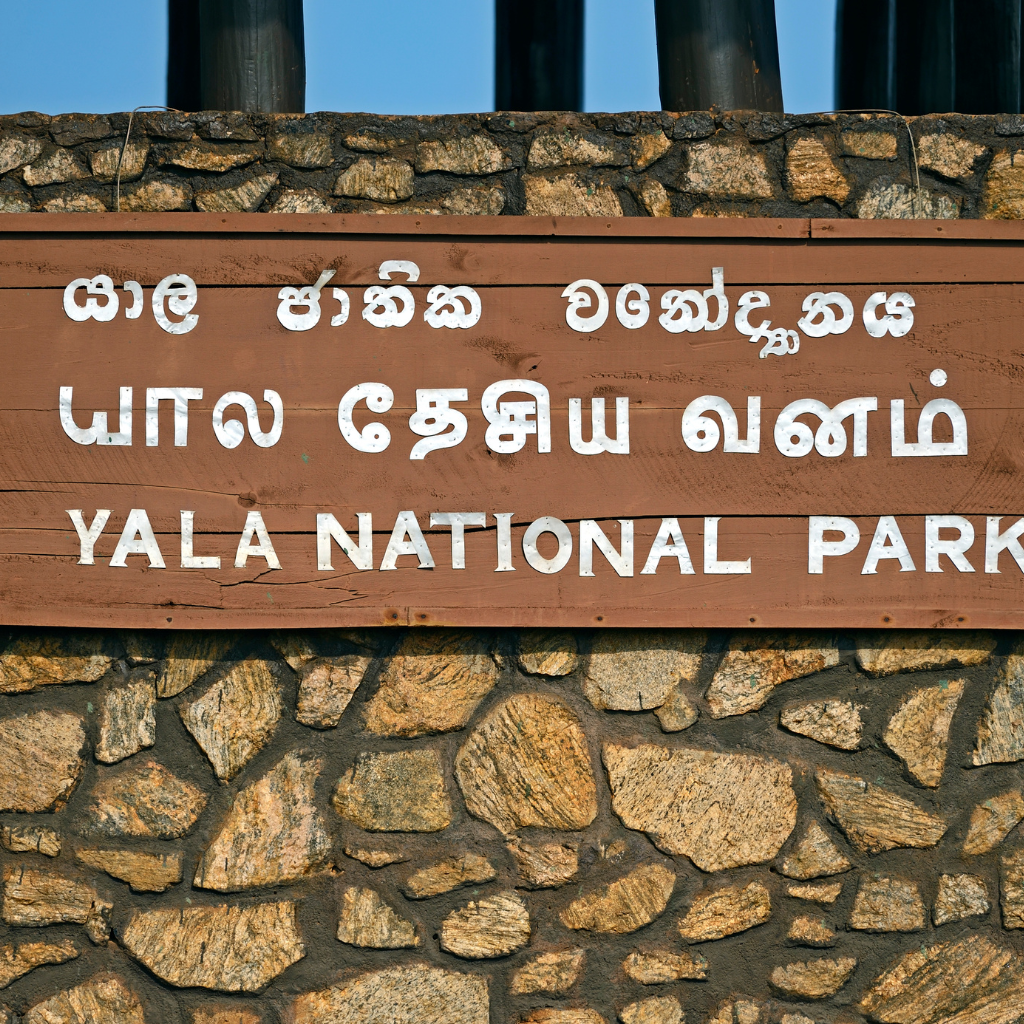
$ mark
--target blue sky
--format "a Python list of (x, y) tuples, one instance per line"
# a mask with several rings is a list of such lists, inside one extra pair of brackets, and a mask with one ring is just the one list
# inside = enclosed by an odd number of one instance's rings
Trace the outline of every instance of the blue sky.
[[(360, 110), (381, 113), (456, 113), (491, 109), (493, 102), (493, 4), (486, 0), (388, 0), (385, 17), (379, 0), (306, 0), (307, 110)], [(2, 0), (3, 30), (0, 34), (0, 113), (34, 109), (49, 113), (78, 111), (109, 112), (165, 102), (166, 10), (165, 0), (48, 0), (43, 18), (37, 4)], [(653, 0), (586, 0), (586, 67), (585, 106), (587, 110), (659, 109), (653, 10)], [(835, 0), (776, 0), (786, 111), (805, 112), (831, 108)]]

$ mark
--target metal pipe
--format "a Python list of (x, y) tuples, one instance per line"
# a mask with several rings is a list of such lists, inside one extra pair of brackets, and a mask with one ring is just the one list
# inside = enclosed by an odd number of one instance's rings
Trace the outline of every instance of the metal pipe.
[(305, 65), (302, 0), (200, 0), (201, 97), (203, 110), (236, 110), (269, 113), (302, 113), (305, 108)]
[(724, 109), (752, 109), (781, 112), (783, 104), (774, 4), (774, 0), (655, 0), (655, 6), (661, 102), (663, 109), (677, 111), (707, 109), (714, 106)]
[(896, 91), (894, 54), (896, 35), (896, 0), (838, 0), (837, 9), (835, 76), (835, 102), (838, 109), (896, 109)]
[(168, 0), (168, 48), (166, 105), (184, 111), (201, 110), (199, 26), (199, 0)]
[(496, 0), (495, 40), (496, 50), (495, 81), (495, 107), (499, 110), (581, 110), (583, 103), (584, 0)]
[(896, 90), (894, 110), (913, 116), (937, 112), (948, 112), (956, 109), (956, 87), (954, 0), (897, 0), (896, 31), (899, 46), (894, 52)]
[(1019, 113), (1021, 109), (1021, 0), (956, 0), (955, 9), (956, 56), (956, 111), (969, 114)]

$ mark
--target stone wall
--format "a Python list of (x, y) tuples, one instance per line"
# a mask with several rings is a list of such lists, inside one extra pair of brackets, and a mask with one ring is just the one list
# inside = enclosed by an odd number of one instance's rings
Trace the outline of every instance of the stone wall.
[[(128, 114), (48, 116), (30, 113), (0, 117), (0, 212), (116, 210), (119, 160), (121, 211), (371, 212), (375, 213), (678, 216), (1016, 218), (1024, 217), (1024, 164), (1016, 159), (1024, 143), (1024, 117), (943, 115), (910, 119), (873, 115), (786, 116), (754, 113), (490, 114), (419, 118), (319, 113), (298, 117), (215, 113), (141, 113), (135, 116), (128, 145), (124, 146)], [(913, 169), (912, 133), (920, 185)]]
[(29, 1024), (606, 1024), (855, 1024), (861, 1022), (1012, 1024), (1022, 1015), (1024, 965), (1024, 646), (1016, 636), (969, 633), (816, 634), (589, 631), (579, 633), (368, 630), (286, 634), (13, 632), (0, 655), (0, 836), (3, 866), (0, 1017)]

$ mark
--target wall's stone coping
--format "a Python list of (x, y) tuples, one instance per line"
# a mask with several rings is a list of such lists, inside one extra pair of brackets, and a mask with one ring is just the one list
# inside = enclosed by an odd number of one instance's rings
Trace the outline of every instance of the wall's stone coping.
[[(253, 115), (225, 112), (142, 112), (134, 116), (130, 142), (121, 161), (120, 209), (126, 211), (356, 212), (426, 214), (484, 214), (911, 218), (1024, 218), (1024, 165), (1016, 158), (1024, 140), (1024, 116), (946, 114), (904, 119), (893, 115), (821, 114), (794, 116), (740, 112), (580, 114), (572, 113), (493, 113), (413, 118), (364, 114)], [(23, 114), (0, 116), (0, 212), (95, 212), (115, 209), (115, 178), (129, 115)], [(915, 186), (909, 134), (916, 145), (920, 187)]]

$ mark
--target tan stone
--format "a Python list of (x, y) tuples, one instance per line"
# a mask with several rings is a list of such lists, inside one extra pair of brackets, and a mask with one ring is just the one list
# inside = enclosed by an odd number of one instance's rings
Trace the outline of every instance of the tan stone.
[(245, 906), (210, 906), (159, 909), (134, 912), (120, 938), (124, 949), (162, 980), (176, 987), (198, 987), (223, 991), (257, 991), (305, 955), (296, 919), (295, 903), (278, 902)]
[(859, 633), (857, 637), (856, 656), (859, 667), (868, 675), (882, 677), (904, 672), (921, 671), (955, 667), (972, 667), (988, 663), (996, 644), (995, 635), (989, 632), (969, 631), (948, 631), (939, 633), (915, 630), (897, 630)]
[(300, 674), (306, 664), (321, 656), (321, 652), (313, 637), (306, 632), (277, 634), (273, 636), (268, 641), (279, 653), (293, 671)]
[(664, 912), (675, 886), (676, 874), (663, 864), (648, 864), (637, 868), (616, 881), (574, 901), (558, 915), (566, 928), (614, 934), (628, 934), (650, 923)]
[(571, 879), (578, 871), (578, 853), (575, 845), (555, 843), (532, 845), (513, 838), (506, 845), (514, 860), (520, 877), (529, 887), (536, 888), (558, 887)]
[(414, 948), (421, 942), (415, 933), (415, 924), (402, 918), (373, 889), (350, 886), (342, 894), (340, 918), (336, 935), (339, 941), (359, 947), (379, 949), (391, 949)]
[(820, 639), (810, 634), (785, 634), (758, 632), (738, 634), (731, 639), (727, 651), (715, 673), (706, 696), (713, 718), (718, 719), (757, 710), (765, 704), (776, 687), (783, 683), (819, 672), (839, 664), (839, 652), (833, 639), (822, 643)]
[(664, 132), (660, 130), (654, 133), (645, 133), (634, 136), (630, 147), (633, 166), (639, 171), (644, 171), (671, 149), (671, 142), (666, 136)]
[(679, 923), (680, 934), (690, 942), (702, 942), (714, 940), (742, 932), (767, 922), (771, 915), (771, 904), (769, 890), (758, 880), (744, 885), (736, 885), (704, 890), (695, 896), (686, 915)]
[(90, 635), (81, 640), (67, 639), (54, 635), (45, 636), (29, 635), (12, 640), (0, 656), (0, 693), (7, 694), (29, 692), (41, 686), (96, 682), (105, 674), (113, 659), (102, 651), (102, 639), (97, 635)]
[(524, 1018), (522, 1024), (607, 1024), (606, 1019), (592, 1009), (586, 1008), (554, 1008), (546, 1007), (533, 1010), (528, 1017)]
[(158, 639), (153, 632), (133, 631), (126, 631), (121, 633), (121, 638), (124, 646), (126, 659), (130, 665), (135, 666), (152, 664), (162, 658), (163, 648), (162, 638)]
[(984, 879), (976, 875), (964, 874), (952, 875), (944, 874), (940, 876), (938, 892), (933, 909), (933, 921), (937, 926), (969, 917), (986, 915), (992, 909)]
[(658, 719), (661, 730), (666, 733), (673, 733), (682, 731), (692, 726), (698, 720), (699, 714), (697, 709), (690, 701), (681, 687), (677, 686), (668, 696), (664, 704), (655, 710), (655, 715)]
[(199, 1008), (192, 1013), (191, 1024), (261, 1024), (262, 1018), (254, 1012), (232, 1008), (228, 1009), (208, 1008)]
[(326, 990), (300, 995), (292, 1004), (288, 1019), (291, 1024), (434, 1024), (490, 1024), (488, 978), (479, 974), (465, 974), (444, 970), (419, 963), (410, 963), (360, 975)]
[(1014, 827), (1024, 818), (1024, 794), (1019, 790), (1013, 790), (988, 799), (975, 807), (972, 813), (968, 833), (963, 846), (963, 855), (976, 856), (990, 852), (1000, 844)]
[(267, 136), (267, 160), (282, 162), (301, 169), (313, 169), (327, 167), (334, 162), (330, 135), (326, 133), (293, 132)]
[(234, 168), (246, 166), (256, 161), (262, 156), (263, 150), (260, 145), (217, 142), (205, 142), (196, 140), (180, 144), (171, 148), (160, 158), (160, 163), (173, 165), (185, 169), (212, 172), (225, 172)]
[(55, 711), (43, 710), (31, 714), (0, 720), (0, 810), (32, 813), (59, 810), (67, 801), (77, 784), (84, 766), (81, 754), (86, 738), (84, 722), (79, 716)]
[(550, 177), (538, 175), (524, 175), (523, 179), (526, 201), (526, 214), (538, 216), (569, 217), (581, 216), (614, 217), (622, 216), (623, 211), (618, 196), (612, 187), (604, 183), (590, 184), (577, 173), (564, 173)]
[(270, 173), (257, 174), (238, 185), (233, 187), (196, 192), (195, 205), (199, 210), (207, 212), (252, 212), (257, 210), (279, 179), (279, 172), (275, 171)]
[(73, 150), (58, 148), (48, 155), (35, 161), (23, 171), (23, 179), (26, 185), (34, 187), (79, 180), (89, 177), (89, 173), (76, 159)]
[(439, 197), (439, 208), (438, 213), (456, 216), (498, 216), (504, 208), (506, 200), (504, 190), (499, 187), (475, 187), (455, 189)]
[(59, 833), (52, 829), (40, 826), (14, 826), (4, 825), (0, 831), (0, 844), (7, 850), (14, 853), (27, 852), (39, 853), (49, 857), (57, 857), (61, 850), (61, 838)]
[(157, 679), (157, 693), (160, 698), (172, 697), (181, 693), (218, 663), (224, 660), (235, 639), (233, 635), (216, 632), (183, 632), (174, 634), (168, 645), (163, 669)]
[(695, 142), (688, 147), (688, 167), (684, 181), (685, 190), (716, 199), (768, 199), (773, 197), (775, 190), (769, 174), (764, 155), (744, 139), (735, 138), (722, 142)]
[(132, 836), (171, 839), (180, 838), (188, 833), (205, 807), (207, 798), (200, 789), (176, 777), (164, 767), (152, 761), (146, 761), (121, 772), (101, 775), (92, 793), (92, 801), (87, 810), (89, 831), (111, 836)]
[(414, 191), (414, 173), (412, 165), (408, 161), (384, 156), (362, 157), (339, 175), (334, 186), (334, 195), (369, 199), (374, 201), (391, 203), (410, 198)]
[(932, 171), (944, 177), (952, 179), (960, 179), (973, 175), (975, 162), (988, 151), (985, 147), (951, 133), (922, 135), (916, 142), (916, 150), (919, 169)]
[(898, 147), (897, 137), (893, 132), (879, 131), (864, 131), (848, 130), (841, 133), (840, 140), (842, 150), (845, 155), (870, 159), (878, 159), (893, 160), (897, 157)]
[(893, 183), (886, 177), (873, 182), (857, 202), (857, 217), (861, 219), (959, 219), (962, 200), (958, 197), (936, 192), (923, 187), (919, 188), (898, 183)]
[(981, 218), (986, 219), (1004, 219), (1017, 220), (1024, 219), (1024, 159), (1018, 160), (1021, 155), (1019, 151), (1005, 149), (996, 151), (985, 177), (981, 205)]
[(109, 912), (111, 905), (100, 901), (96, 890), (85, 884), (53, 873), (35, 870), (17, 865), (7, 865), (4, 870), (3, 907), (3, 921), (9, 925), (23, 927), (38, 927), (60, 923), (85, 924), (95, 912)]
[(600, 166), (621, 166), (630, 162), (622, 147), (616, 141), (593, 135), (589, 136), (567, 128), (559, 131), (539, 133), (533, 140), (528, 154), (528, 169), (532, 171), (571, 166), (595, 167)]
[(805, 916), (799, 916), (792, 921), (786, 936), (789, 943), (819, 948), (829, 947), (835, 945), (835, 933), (824, 919)]
[(995, 689), (988, 701), (984, 715), (978, 726), (976, 746), (973, 756), (974, 765), (979, 766), (996, 763), (1010, 763), (1024, 760), (1024, 642), (1019, 642), (1014, 648), (1000, 672)]
[(485, 637), (464, 631), (418, 630), (408, 635), (381, 673), (379, 689), (366, 705), (364, 713), (366, 728), (377, 735), (411, 738), (428, 734), (447, 732), (463, 728), (482, 699), (497, 683), (498, 671)]
[(193, 882), (194, 887), (224, 891), (237, 891), (248, 888), (292, 883), (314, 873), (323, 863), (330, 851), (331, 843), (322, 817), (316, 805), (314, 787), (323, 762), (295, 752), (288, 754), (264, 776), (238, 793), (222, 825), (200, 858)]
[(522, 631), (518, 641), (518, 661), (520, 669), (529, 674), (557, 677), (568, 675), (576, 670), (579, 661), (576, 640), (573, 632), (540, 629)]
[(685, 1017), (681, 1005), (676, 997), (672, 996), (650, 998), (627, 1005), (620, 1011), (619, 1020), (624, 1024), (683, 1024)]
[(1000, 860), (1000, 898), (1003, 926), (1008, 929), (1024, 929), (1024, 847), (1002, 856)]
[(117, 879), (128, 883), (134, 892), (162, 892), (182, 880), (183, 856), (181, 851), (162, 854), (156, 854), (125, 850), (81, 849), (76, 851), (76, 862), (98, 869)]
[(788, 146), (785, 165), (788, 189), (795, 200), (805, 202), (818, 198), (829, 198), (840, 204), (844, 203), (850, 193), (850, 183), (836, 165), (829, 151), (819, 139), (803, 136)]
[(575, 714), (562, 702), (542, 694), (514, 694), (493, 709), (459, 749), (455, 764), (455, 774), (469, 812), (493, 825), (507, 836), (522, 827), (534, 826), (574, 831), (587, 827), (597, 814), (596, 791), (585, 734)]
[(0, 135), (0, 175), (37, 160), (44, 147), (42, 140), (17, 133), (6, 132)]
[(125, 146), (123, 141), (96, 150), (89, 154), (90, 167), (93, 175), (98, 181), (115, 181), (120, 170), (120, 181), (125, 182), (135, 180), (142, 176), (150, 149), (148, 140), (132, 140)]
[(333, 797), (333, 806), (342, 817), (367, 831), (380, 832), (404, 831), (415, 832), (437, 832), (447, 827), (451, 821), (452, 811), (438, 754), (432, 748), (385, 753), (366, 753), (359, 755), (355, 765), (339, 781)]
[(409, 899), (423, 899), (449, 892), (467, 885), (485, 883), (498, 877), (494, 866), (485, 858), (474, 854), (464, 854), (457, 857), (448, 858), (419, 870), (409, 877), (402, 890)]
[(916, 883), (904, 879), (865, 875), (861, 880), (849, 921), (849, 927), (856, 930), (876, 932), (909, 932), (922, 930), (926, 923), (925, 909)]
[(818, 792), (830, 816), (840, 827), (849, 840), (862, 851), (872, 853), (903, 847), (923, 849), (935, 846), (946, 832), (948, 825), (942, 817), (925, 811), (914, 803), (884, 788), (845, 774), (819, 769), (816, 774)]
[(79, 952), (72, 942), (66, 939), (59, 944), (42, 943), (21, 943), (16, 947), (10, 944), (0, 947), (0, 988), (5, 988), (37, 967), (64, 963), (79, 956)]
[(468, 959), (489, 959), (507, 955), (523, 947), (528, 943), (531, 931), (529, 914), (521, 898), (514, 891), (505, 891), (471, 902), (449, 914), (442, 922), (440, 944), (443, 950)]
[(577, 949), (564, 952), (551, 952), (538, 955), (528, 961), (513, 974), (509, 988), (510, 993), (514, 995), (524, 995), (538, 993), (560, 994), (566, 992), (576, 984), (582, 973), (585, 951)]
[(155, 714), (156, 700), (155, 677), (153, 673), (148, 672), (124, 685), (108, 690), (104, 695), (99, 707), (99, 722), (100, 736), (95, 752), (96, 759), (103, 763), (115, 763), (154, 745), (156, 741), (156, 725)]
[(344, 851), (345, 855), (366, 865), (372, 869), (376, 869), (396, 863), (403, 863), (409, 859), (408, 855), (402, 852), (373, 849), (351, 847), (345, 846)]
[(780, 872), (785, 876), (800, 880), (805, 880), (843, 873), (851, 868), (852, 864), (838, 849), (824, 830), (817, 822), (812, 822), (803, 838), (783, 862)]
[(827, 998), (838, 992), (849, 979), (858, 964), (855, 958), (841, 958), (837, 960), (829, 959), (793, 963), (775, 968), (769, 978), (771, 986), (785, 996), (792, 998), (816, 1000)]
[(768, 1005), (759, 1001), (746, 999), (738, 999), (734, 1001), (728, 1001), (720, 1006), (716, 1014), (710, 1018), (709, 1024), (766, 1024), (768, 1013)]
[(0, 193), (0, 213), (26, 213), (31, 212), (31, 204), (25, 199), (16, 194), (6, 193)]
[(333, 212), (332, 206), (327, 202), (314, 189), (284, 189), (280, 194), (271, 207), (269, 213), (276, 213), (320, 214)]
[(910, 774), (923, 786), (937, 788), (940, 784), (946, 759), (949, 730), (965, 686), (965, 679), (944, 681), (937, 686), (918, 689), (907, 698), (889, 721), (883, 736), (884, 743), (902, 759)]
[(421, 174), (440, 171), (458, 175), (488, 175), (507, 170), (511, 167), (511, 161), (497, 144), (485, 134), (475, 134), (470, 136), (423, 142), (417, 146), (415, 168), (416, 172)]
[(595, 635), (582, 683), (584, 693), (596, 708), (606, 710), (651, 710), (664, 704), (678, 682), (694, 682), (700, 667), (702, 654), (708, 637), (702, 631), (604, 630)]
[(796, 1013), (788, 1013), (782, 1015), (780, 1019), (780, 1024), (817, 1024), (814, 1020), (802, 1014)]
[(834, 904), (843, 890), (843, 882), (835, 882), (833, 883), (817, 883), (787, 886), (787, 894), (792, 897), (825, 904)]
[(998, 947), (983, 935), (975, 933), (958, 941), (917, 947), (899, 957), (875, 982), (856, 1008), (872, 1021), (882, 1024), (930, 1024), (942, 1021), (966, 1024), (1014, 1024), (1020, 1017), (1020, 993), (1024, 978), (1021, 961), (1010, 949)]
[(47, 213), (87, 213), (106, 212), (108, 208), (106, 204), (96, 196), (85, 193), (68, 193), (56, 197), (43, 203), (42, 210)]
[(863, 724), (860, 713), (865, 707), (850, 701), (827, 700), (811, 702), (784, 709), (780, 716), (780, 723), (787, 730), (843, 750), (856, 750), (860, 746)]
[(703, 871), (714, 871), (767, 861), (776, 856), (795, 826), (797, 808), (790, 767), (771, 758), (688, 749), (671, 749), (649, 744), (633, 748), (605, 744), (603, 757), (612, 793), (612, 807), (627, 828), (645, 831), (658, 848), (671, 855), (686, 855)]
[(378, 129), (371, 129), (345, 136), (344, 143), (347, 148), (362, 152), (385, 153), (410, 146), (414, 143), (416, 139), (405, 137), (387, 137), (380, 133)]
[(224, 676), (213, 683), (203, 695), (190, 702), (185, 702), (178, 708), (183, 723), (210, 761), (218, 778), (225, 781), (233, 779), (268, 742), (281, 715), (283, 705), (278, 684), (267, 661), (251, 658), (237, 664)]
[(663, 949), (644, 952), (636, 951), (630, 954), (623, 963), (623, 969), (627, 976), (638, 983), (646, 985), (665, 984), (680, 980), (707, 980), (708, 962), (702, 955), (684, 951), (678, 955)]
[(110, 974), (100, 974), (81, 985), (63, 991), (32, 1006), (23, 1018), (24, 1024), (146, 1024), (143, 1008), (138, 996), (130, 990), (120, 977)]
[(164, 212), (190, 210), (192, 206), (192, 191), (187, 185), (171, 180), (163, 180), (157, 179), (124, 189), (120, 197), (120, 211), (125, 212)]
[(671, 198), (667, 190), (661, 182), (648, 178), (636, 185), (634, 190), (648, 214), (653, 217), (673, 217)]

